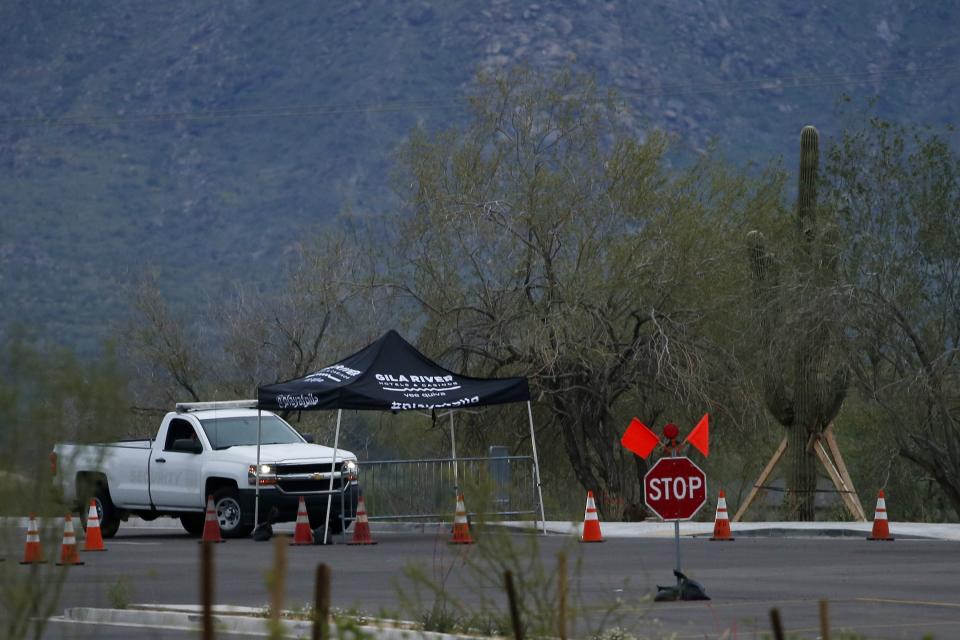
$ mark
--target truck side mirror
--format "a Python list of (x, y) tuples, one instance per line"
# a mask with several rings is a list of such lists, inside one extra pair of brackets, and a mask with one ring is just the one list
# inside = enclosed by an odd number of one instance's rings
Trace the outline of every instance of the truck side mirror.
[(300, 433), (301, 437), (308, 443), (314, 443), (315, 441), (314, 435), (311, 433)]
[(197, 440), (188, 438), (186, 439), (178, 439), (174, 440), (171, 450), (175, 452), (179, 452), (197, 454), (201, 454), (203, 451), (203, 445)]

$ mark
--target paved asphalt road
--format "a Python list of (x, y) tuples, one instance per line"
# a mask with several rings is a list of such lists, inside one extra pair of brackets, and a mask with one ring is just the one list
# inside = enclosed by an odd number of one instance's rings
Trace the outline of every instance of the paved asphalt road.
[[(578, 590), (590, 606), (622, 602), (615, 625), (629, 629), (639, 637), (715, 638), (730, 628), (736, 638), (753, 638), (769, 632), (769, 608), (778, 607), (787, 630), (799, 637), (818, 638), (818, 599), (829, 599), (833, 630), (852, 629), (870, 638), (920, 639), (927, 633), (938, 639), (960, 638), (960, 544), (951, 542), (905, 539), (881, 543), (852, 538), (738, 538), (735, 542), (719, 543), (701, 539), (682, 540), (683, 567), (687, 574), (705, 585), (711, 602), (651, 603), (644, 599), (658, 584), (669, 584), (674, 561), (672, 539), (610, 539), (605, 544), (577, 545), (565, 536), (538, 537), (519, 533), (507, 535), (516, 554), (530, 563), (530, 541), (536, 539), (539, 556), (551, 571), (558, 551), (569, 549), (572, 566), (582, 560)], [(402, 577), (404, 567), (417, 566), (429, 575), (447, 575), (445, 587), (457, 597), (474, 603), (484, 597), (501, 604), (505, 599), (499, 587), (473, 579), (462, 554), (476, 558), (485, 552), (479, 547), (448, 547), (446, 534), (380, 533), (378, 546), (289, 547), (288, 552), (287, 602), (294, 605), (310, 602), (316, 563), (327, 562), (333, 570), (333, 606), (360, 609), (371, 614), (399, 612), (401, 591), (409, 596), (414, 591)], [(123, 592), (134, 603), (197, 604), (199, 544), (181, 533), (127, 530), (108, 542), (107, 553), (83, 554), (86, 566), (70, 568), (59, 609), (73, 606), (112, 607), (111, 590), (123, 576), (129, 585)], [(216, 545), (216, 603), (261, 606), (269, 600), (264, 577), (273, 559), (273, 545), (245, 540)], [(121, 638), (134, 636), (129, 629), (60, 624), (51, 624), (46, 638)], [(195, 638), (189, 633), (146, 631), (134, 634), (146, 638)]]

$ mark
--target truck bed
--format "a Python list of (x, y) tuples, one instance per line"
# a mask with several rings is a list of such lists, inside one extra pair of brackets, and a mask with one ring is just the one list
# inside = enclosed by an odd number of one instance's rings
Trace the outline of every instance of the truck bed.
[(65, 499), (69, 501), (77, 499), (75, 475), (78, 470), (95, 473), (101, 473), (111, 478), (110, 494), (117, 504), (150, 504), (147, 473), (153, 440), (149, 439), (136, 439), (106, 443), (84, 444), (59, 443), (54, 447)]
[(68, 442), (56, 445), (59, 446), (65, 445), (72, 447), (118, 447), (142, 449), (149, 449), (152, 447), (153, 439), (132, 439), (106, 443), (76, 443)]

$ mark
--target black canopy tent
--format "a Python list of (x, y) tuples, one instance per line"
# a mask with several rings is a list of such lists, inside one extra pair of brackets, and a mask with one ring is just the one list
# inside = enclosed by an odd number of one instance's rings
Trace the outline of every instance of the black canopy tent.
[[(257, 407), (266, 410), (337, 410), (332, 470), (336, 462), (342, 413), (343, 409), (387, 411), (431, 411), (447, 409), (450, 417), (451, 447), (456, 482), (456, 452), (453, 417), (454, 410), (525, 401), (527, 405), (541, 523), (545, 527), (541, 484), (528, 382), (525, 377), (481, 379), (453, 373), (429, 359), (392, 329), (373, 343), (336, 363), (303, 377), (275, 384), (258, 387)], [(256, 483), (257, 499), (255, 503), (255, 522), (259, 523), (259, 482)], [(259, 439), (258, 435), (257, 472), (260, 468)], [(330, 512), (331, 495), (328, 499), (326, 519)], [(331, 492), (333, 485), (333, 476), (331, 472)]]

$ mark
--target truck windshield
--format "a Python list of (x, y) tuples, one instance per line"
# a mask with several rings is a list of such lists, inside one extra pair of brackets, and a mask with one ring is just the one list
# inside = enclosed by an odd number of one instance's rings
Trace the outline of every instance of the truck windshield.
[[(257, 445), (257, 438), (258, 420), (257, 416), (246, 416), (242, 417), (230, 417), (202, 420), (201, 424), (211, 445), (215, 449), (224, 449), (234, 446)], [(261, 445), (274, 444), (304, 443), (303, 439), (286, 423), (278, 417), (273, 415), (262, 415), (260, 441)]]

